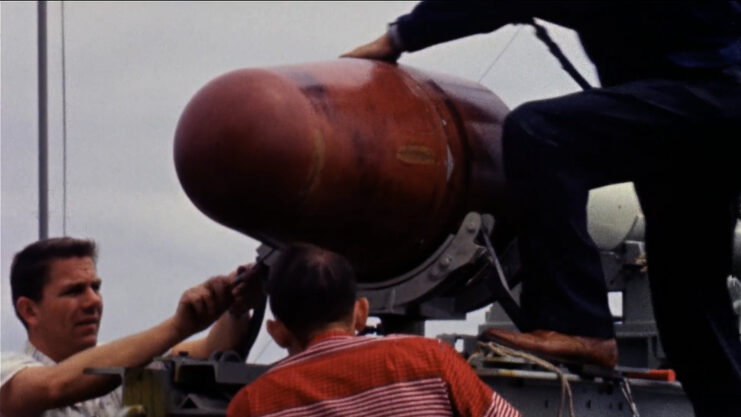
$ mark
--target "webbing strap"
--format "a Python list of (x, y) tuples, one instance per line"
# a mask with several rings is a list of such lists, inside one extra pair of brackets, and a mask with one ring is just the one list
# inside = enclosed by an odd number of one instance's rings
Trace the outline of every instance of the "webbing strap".
[(560, 48), (550, 36), (545, 27), (539, 24), (533, 19), (529, 22), (534, 28), (536, 37), (544, 43), (548, 48), (550, 53), (558, 60), (562, 67), (583, 90), (589, 90), (593, 88), (589, 83), (578, 71), (565, 55)]

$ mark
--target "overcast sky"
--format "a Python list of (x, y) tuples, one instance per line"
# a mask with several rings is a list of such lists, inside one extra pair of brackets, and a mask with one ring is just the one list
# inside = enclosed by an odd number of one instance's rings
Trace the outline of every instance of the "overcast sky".
[[(64, 2), (64, 43), (62, 39), (62, 5), (54, 2), (48, 5), (49, 66), (50, 236), (68, 235), (94, 238), (100, 246), (99, 271), (105, 304), (100, 340), (107, 341), (147, 328), (171, 315), (182, 291), (212, 275), (222, 273), (253, 259), (258, 242), (211, 221), (191, 204), (180, 187), (173, 165), (172, 140), (178, 118), (191, 96), (210, 79), (236, 68), (272, 66), (330, 59), (380, 35), (391, 20), (412, 9), (414, 2), (243, 3), (233, 2), (82, 3)], [(13, 314), (8, 278), (10, 262), (15, 252), (38, 238), (36, 2), (3, 2), (1, 6), (1, 182), (1, 260), (2, 264), (1, 325), (3, 351), (21, 349), (26, 333)], [(494, 33), (467, 38), (401, 57), (400, 63), (479, 81), (499, 95), (511, 108), (525, 101), (576, 91), (578, 86), (565, 74), (528, 27), (508, 26)], [(551, 34), (590, 82), (596, 83), (594, 73), (573, 32), (550, 25)], [(484, 318), (481, 310), (462, 322), (428, 324), (428, 335), (444, 330), (473, 333)], [(253, 349), (251, 361), (270, 362), (283, 356), (284, 352), (268, 342), (264, 331)], [(64, 181), (63, 113), (66, 117), (66, 188)], [(66, 66), (66, 101), (62, 95), (62, 47)]]

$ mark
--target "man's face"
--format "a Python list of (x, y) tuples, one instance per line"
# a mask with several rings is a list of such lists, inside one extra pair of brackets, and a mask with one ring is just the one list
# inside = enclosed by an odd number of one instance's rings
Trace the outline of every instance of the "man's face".
[(77, 257), (55, 260), (50, 264), (48, 280), (42, 291), (42, 299), (36, 304), (37, 318), (34, 324), (34, 332), (47, 348), (49, 356), (58, 361), (82, 350), (96, 345), (103, 305), (100, 293), (101, 279), (97, 276), (95, 266), (91, 257)]

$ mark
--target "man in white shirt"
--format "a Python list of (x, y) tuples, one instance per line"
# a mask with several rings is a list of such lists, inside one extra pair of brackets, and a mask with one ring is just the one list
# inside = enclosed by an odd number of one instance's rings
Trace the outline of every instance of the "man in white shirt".
[[(11, 269), (12, 296), (16, 313), (27, 329), (28, 341), (22, 354), (2, 354), (0, 386), (0, 414), (10, 417), (23, 416), (113, 416), (121, 407), (121, 392), (118, 378), (107, 375), (82, 374), (86, 367), (125, 367), (142, 366), (172, 348), (173, 355), (185, 352), (194, 357), (205, 358), (213, 351), (239, 348), (249, 327), (250, 314), (242, 314), (254, 306), (256, 300), (247, 298), (247, 294), (259, 294), (259, 291), (246, 291), (254, 279), (234, 286), (234, 275), (214, 277), (184, 292), (174, 315), (148, 330), (97, 346), (97, 337), (103, 306), (100, 290), (101, 280), (95, 271), (96, 247), (93, 241), (65, 237), (42, 240), (31, 244), (15, 256)], [(207, 327), (216, 321), (206, 338), (193, 341), (183, 340)], [(233, 314), (225, 313), (230, 307)]]

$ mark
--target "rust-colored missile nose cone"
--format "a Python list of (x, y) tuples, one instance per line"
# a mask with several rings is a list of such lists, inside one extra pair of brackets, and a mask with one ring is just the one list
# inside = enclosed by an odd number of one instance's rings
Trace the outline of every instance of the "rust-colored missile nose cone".
[(459, 225), (467, 211), (497, 212), (503, 181), (500, 134), (506, 107), (494, 94), (477, 84), (450, 77), (429, 74), (409, 68), (369, 60), (343, 59), (272, 68), (236, 70), (213, 80), (196, 93), (183, 112), (176, 130), (174, 155), (177, 174), (186, 193), (202, 212), (222, 224), (276, 247), (291, 241), (308, 242), (336, 251), (352, 261), (361, 281), (380, 281), (406, 271), (431, 254)]
[(321, 138), (308, 129), (311, 107), (297, 86), (284, 77), (259, 69), (245, 69), (228, 73), (208, 83), (191, 100), (181, 116), (175, 135), (175, 161), (177, 172), (186, 192), (199, 208), (214, 219), (244, 232), (251, 230), (251, 222), (262, 221), (264, 215), (276, 216), (289, 215), (304, 194), (320, 156), (317, 152)]

